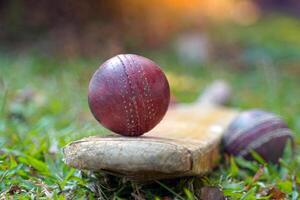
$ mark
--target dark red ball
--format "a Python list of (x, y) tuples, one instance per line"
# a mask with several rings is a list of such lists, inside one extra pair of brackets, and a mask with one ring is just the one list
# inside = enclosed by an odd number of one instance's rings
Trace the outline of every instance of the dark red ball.
[(91, 79), (89, 86), (88, 100), (91, 111), (97, 120), (105, 127), (116, 133), (127, 136), (137, 136), (141, 135), (155, 127), (161, 120), (167, 111), (170, 99), (170, 91), (168, 82), (166, 76), (156, 63), (142, 56), (130, 54), (124, 54), (122, 55), (118, 55), (108, 60), (100, 66)]
[(238, 116), (233, 121), (229, 126), (225, 133), (223, 137), (223, 141), (224, 149), (227, 153), (232, 154), (236, 156), (241, 156), (247, 159), (252, 160), (251, 151), (257, 152), (264, 160), (276, 163), (282, 155), (288, 139), (292, 137), (292, 133), (285, 122), (278, 116), (272, 113), (256, 109), (243, 112)]

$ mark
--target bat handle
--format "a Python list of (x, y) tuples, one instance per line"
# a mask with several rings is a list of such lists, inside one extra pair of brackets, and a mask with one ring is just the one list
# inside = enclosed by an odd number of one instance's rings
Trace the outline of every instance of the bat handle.
[(230, 102), (232, 95), (232, 89), (229, 83), (223, 80), (216, 80), (211, 83), (211, 84), (207, 86), (204, 90), (199, 96), (195, 103), (198, 104), (222, 105), (226, 105)]

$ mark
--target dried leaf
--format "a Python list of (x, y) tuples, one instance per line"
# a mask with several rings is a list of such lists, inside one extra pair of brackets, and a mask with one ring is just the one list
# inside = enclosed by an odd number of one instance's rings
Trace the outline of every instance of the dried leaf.
[(12, 185), (9, 190), (8, 193), (11, 195), (13, 195), (17, 193), (21, 193), (22, 191), (22, 189), (17, 185)]
[(217, 187), (203, 187), (201, 190), (201, 194), (200, 199), (205, 200), (225, 200), (225, 198), (223, 192)]
[(274, 187), (270, 189), (268, 195), (270, 195), (272, 200), (284, 200), (286, 196), (287, 195), (278, 189), (279, 188)]

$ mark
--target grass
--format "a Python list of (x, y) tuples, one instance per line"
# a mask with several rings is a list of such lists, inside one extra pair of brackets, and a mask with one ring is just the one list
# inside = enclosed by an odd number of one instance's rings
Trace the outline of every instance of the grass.
[[(186, 178), (148, 183), (137, 183), (101, 174), (95, 174), (70, 168), (63, 163), (61, 148), (69, 142), (85, 136), (107, 134), (106, 130), (100, 127), (90, 114), (87, 103), (87, 87), (89, 79), (96, 68), (104, 59), (68, 59), (52, 58), (35, 55), (16, 55), (2, 53), (0, 57), (0, 200), (12, 197), (19, 199), (124, 199), (132, 198), (139, 199), (165, 199), (169, 198), (182, 199), (196, 199), (200, 197), (205, 187), (218, 187), (229, 199), (269, 199), (273, 196), (286, 195), (286, 199), (299, 199), (300, 169), (300, 151), (297, 147), (295, 157), (291, 158), (291, 153), (288, 149), (278, 165), (268, 164), (258, 157), (256, 162), (247, 161), (240, 158), (224, 157), (219, 167), (207, 176)], [(157, 61), (165, 70), (171, 85), (172, 92), (180, 102), (190, 102), (194, 100), (202, 89), (214, 79), (227, 79), (232, 85), (235, 92), (231, 105), (240, 109), (261, 108), (280, 114), (287, 122), (290, 128), (297, 134), (300, 130), (300, 94), (299, 90), (300, 80), (299, 37), (294, 35), (300, 33), (298, 21), (290, 18), (278, 17), (268, 19), (254, 26), (245, 28), (231, 25), (214, 27), (211, 34), (217, 44), (229, 50), (220, 56), (202, 64), (182, 64), (172, 52), (153, 53), (149, 52), (140, 53)], [(227, 56), (236, 56), (237, 60), (226, 59)], [(299, 145), (300, 136), (296, 134), (296, 141)], [(275, 29), (282, 30), (273, 35)], [(231, 50), (240, 47), (238, 51)], [(227, 35), (229, 29), (232, 34)]]

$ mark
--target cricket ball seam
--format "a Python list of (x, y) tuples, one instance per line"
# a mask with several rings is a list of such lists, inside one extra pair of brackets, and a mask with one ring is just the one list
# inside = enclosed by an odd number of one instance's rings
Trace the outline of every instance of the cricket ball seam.
[[(126, 124), (131, 126), (127, 126), (127, 131), (128, 131), (130, 135), (134, 135), (136, 131), (138, 134), (140, 123), (139, 117), (137, 111), (136, 103), (133, 87), (132, 89), (132, 84), (131, 79), (127, 71), (126, 66), (124, 62), (121, 57), (122, 56), (124, 56), (126, 59), (125, 55), (119, 55), (117, 56), (123, 68), (126, 79), (127, 84), (129, 89), (129, 94), (130, 92), (132, 96), (133, 94), (133, 97), (129, 99), (133, 102), (130, 102), (127, 104), (129, 108), (129, 123)], [(133, 106), (130, 105), (134, 104), (133, 105)], [(134, 116), (135, 113), (135, 118)], [(137, 122), (136, 124), (134, 123)]]
[(281, 129), (274, 131), (272, 135), (264, 135), (260, 137), (259, 136), (259, 140), (254, 141), (250, 143), (246, 146), (244, 150), (241, 151), (237, 154), (240, 156), (244, 156), (251, 152), (251, 150), (259, 148), (266, 143), (274, 139), (282, 137), (286, 137), (287, 136), (292, 137), (292, 135), (291, 131), (287, 128), (283, 129)]
[[(149, 85), (147, 77), (145, 76), (144, 67), (139, 63), (141, 62), (137, 62), (137, 63), (140, 67), (142, 79), (144, 80), (143, 83), (143, 93), (146, 99), (147, 98), (146, 102), (147, 114), (147, 116), (145, 113), (144, 117), (145, 119), (149, 119), (150, 121), (155, 114), (154, 112), (152, 113), (151, 111), (154, 111), (153, 105), (153, 101), (152, 96), (150, 92), (150, 85)], [(144, 101), (143, 102), (144, 104)]]

